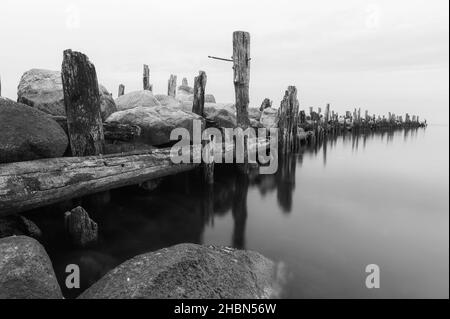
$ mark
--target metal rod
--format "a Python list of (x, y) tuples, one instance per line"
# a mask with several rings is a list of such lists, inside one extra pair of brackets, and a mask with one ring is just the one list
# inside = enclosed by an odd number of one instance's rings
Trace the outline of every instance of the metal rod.
[(233, 62), (233, 61), (232, 59), (228, 59), (212, 56), (208, 56), (208, 58), (210, 58), (224, 61)]

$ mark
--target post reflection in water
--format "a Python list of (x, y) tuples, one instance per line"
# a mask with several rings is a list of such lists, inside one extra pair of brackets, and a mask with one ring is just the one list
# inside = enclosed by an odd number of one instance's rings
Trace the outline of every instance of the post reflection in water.
[[(289, 264), (309, 261), (304, 254), (310, 250), (308, 243), (294, 238), (306, 235), (303, 224), (309, 222), (313, 230), (316, 225), (311, 221), (312, 215), (304, 214), (315, 209), (316, 201), (307, 199), (318, 194), (313, 193), (315, 185), (323, 185), (310, 173), (318, 155), (322, 157), (321, 170), (329, 165), (334, 166), (339, 158), (335, 156), (335, 152), (343, 152), (348, 144), (351, 153), (357, 153), (361, 137), (364, 151), (387, 136), (387, 144), (395, 144), (399, 137), (405, 141), (409, 138), (417, 139), (417, 129), (400, 132), (362, 132), (355, 134), (348, 132), (338, 135), (330, 134), (309, 147), (302, 144), (297, 154), (279, 155), (278, 171), (273, 175), (260, 175), (253, 171), (248, 175), (243, 175), (231, 165), (217, 164), (214, 185), (205, 186), (198, 170), (165, 178), (156, 190), (148, 193), (136, 187), (128, 187), (107, 192), (100, 202), (91, 200), (87, 197), (72, 201), (67, 206), (82, 205), (99, 225), (99, 241), (97, 245), (88, 249), (66, 249), (70, 245), (64, 240), (63, 221), (60, 213), (64, 204), (54, 205), (33, 216), (45, 216), (39, 224), (47, 236), (45, 244), (54, 264), (57, 276), (62, 284), (65, 279), (65, 266), (70, 263), (79, 264), (84, 277), (81, 290), (85, 289), (109, 270), (126, 260), (136, 255), (181, 243), (215, 244), (232, 246), (239, 249), (250, 249), (258, 251), (277, 261), (287, 259), (292, 253), (296, 258)], [(346, 196), (342, 186), (351, 185), (351, 180), (359, 181), (367, 174), (350, 174), (341, 170), (350, 167), (358, 167), (359, 162), (347, 164), (337, 171), (330, 171), (331, 185), (323, 184), (324, 192), (328, 190), (327, 201), (319, 204), (329, 206), (330, 210), (349, 209), (341, 199)], [(313, 264), (297, 266), (304, 270), (322, 268), (331, 260), (319, 261), (309, 260)], [(293, 280), (291, 296), (298, 297), (305, 293), (301, 282)], [(375, 187), (370, 183), (361, 187), (358, 196), (366, 201), (372, 196), (366, 193)], [(276, 228), (287, 220), (297, 221), (280, 230)], [(69, 297), (81, 292), (63, 291)], [(293, 247), (304, 247), (294, 254)], [(286, 252), (276, 244), (286, 247), (290, 251)], [(355, 200), (355, 194), (349, 194), (350, 200)], [(309, 178), (309, 184), (305, 184), (303, 178)], [(316, 243), (321, 240), (316, 238), (309, 245)], [(315, 278), (308, 278), (313, 286)], [(324, 296), (334, 295), (329, 291)], [(322, 296), (317, 291), (313, 296)], [(340, 185), (332, 185), (333, 181)], [(276, 235), (271, 234), (276, 229)], [(300, 273), (296, 274), (304, 279)]]

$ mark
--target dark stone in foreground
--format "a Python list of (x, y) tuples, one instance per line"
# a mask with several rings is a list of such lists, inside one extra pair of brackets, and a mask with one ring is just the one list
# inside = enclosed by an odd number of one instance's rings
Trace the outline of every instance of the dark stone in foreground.
[(17, 215), (11, 215), (0, 218), (0, 238), (7, 237), (15, 235), (24, 235), (32, 237), (36, 239), (40, 239), (42, 237), (42, 233), (38, 226), (32, 221), (28, 219), (23, 216)]
[(80, 247), (84, 247), (96, 242), (98, 238), (98, 228), (97, 224), (91, 219), (86, 211), (82, 207), (78, 206), (70, 211), (66, 212), (64, 217), (65, 221), (65, 227), (68, 234), (73, 244)]
[(192, 244), (180, 244), (172, 247), (137, 256), (125, 262), (112, 270), (96, 283), (85, 291), (79, 298), (89, 299), (132, 298), (266, 298), (277, 297), (276, 279), (277, 271), (274, 263), (256, 252), (237, 250), (225, 247), (203, 246)]
[(34, 239), (24, 236), (13, 236), (1, 239), (0, 240), (0, 299), (59, 299), (63, 297), (59, 286), (50, 260), (44, 248)]

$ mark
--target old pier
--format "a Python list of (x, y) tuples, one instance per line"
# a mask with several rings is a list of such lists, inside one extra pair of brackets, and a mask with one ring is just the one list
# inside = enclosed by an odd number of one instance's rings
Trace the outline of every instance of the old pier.
[[(419, 116), (407, 114), (403, 116), (391, 112), (387, 115), (370, 115), (368, 110), (364, 110), (364, 117), (360, 107), (340, 114), (327, 103), (323, 108), (309, 107), (308, 113), (301, 109), (296, 86), (288, 86), (278, 108), (273, 108), (270, 98), (265, 98), (260, 107), (249, 108), (250, 54), (250, 33), (236, 30), (232, 36), (233, 54), (231, 59), (208, 56), (221, 61), (232, 62), (235, 103), (229, 106), (216, 103), (212, 94), (206, 94), (207, 74), (200, 70), (194, 81), (194, 88), (189, 88), (187, 79), (183, 78), (182, 85), (177, 89), (177, 75), (171, 74), (167, 85), (167, 95), (153, 95), (154, 88), (150, 81), (149, 65), (143, 64), (143, 91), (125, 93), (125, 85), (120, 83), (116, 103), (98, 83), (95, 67), (84, 54), (70, 50), (64, 51), (61, 72), (63, 99), (63, 112), (48, 114), (48, 118), (61, 126), (67, 136), (69, 147), (64, 153), (54, 158), (44, 158), (37, 156), (31, 160), (0, 163), (0, 216), (21, 212), (72, 198), (127, 185), (143, 183), (202, 166), (205, 183), (213, 185), (215, 163), (221, 162), (214, 152), (219, 148), (234, 154), (237, 147), (234, 143), (229, 145), (216, 141), (213, 134), (199, 145), (192, 143), (188, 146), (193, 157), (204, 151), (203, 162), (175, 163), (171, 160), (171, 144), (164, 132), (177, 126), (165, 126), (164, 120), (155, 117), (162, 113), (174, 114), (169, 122), (184, 124), (195, 119), (203, 121), (202, 129), (215, 128), (221, 131), (225, 128), (258, 129), (278, 129), (278, 150), (284, 154), (296, 152), (301, 145), (313, 145), (327, 136), (345, 133), (420, 127), (426, 126), (426, 121), (420, 122)], [(267, 146), (270, 135), (264, 135), (256, 142), (245, 136), (244, 153), (244, 162), (237, 165), (242, 175), (248, 174), (250, 169), (249, 153), (256, 153), (261, 139)], [(156, 129), (143, 120), (151, 116), (156, 116), (151, 120), (159, 123)], [(0, 111), (4, 104), (16, 102), (0, 97)], [(105, 100), (111, 108), (105, 117)], [(178, 116), (184, 116), (183, 121), (177, 122)], [(8, 121), (0, 116), (0, 121)], [(130, 124), (125, 119), (133, 119)], [(29, 102), (30, 107), (37, 104)], [(157, 140), (161, 143), (147, 142)]]

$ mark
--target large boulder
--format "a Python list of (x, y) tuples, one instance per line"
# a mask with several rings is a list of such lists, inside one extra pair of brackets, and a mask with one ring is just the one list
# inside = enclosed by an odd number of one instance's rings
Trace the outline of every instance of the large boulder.
[[(34, 107), (46, 113), (57, 116), (66, 116), (63, 90), (61, 75), (61, 71), (56, 71), (41, 69), (31, 69), (23, 74), (18, 86), (18, 102)], [(114, 101), (109, 93), (104, 86), (99, 85), (99, 90), (101, 102), (100, 108), (101, 106), (102, 120), (106, 119), (109, 115), (117, 110)]]
[(261, 113), (262, 113), (259, 109), (255, 108), (248, 108), (249, 119), (251, 120), (253, 119), (259, 121), (261, 117)]
[(151, 145), (160, 145), (170, 143), (170, 135), (172, 130), (176, 128), (186, 128), (192, 136), (193, 120), (200, 120), (203, 127), (204, 123), (203, 118), (191, 112), (185, 111), (181, 109), (177, 109), (164, 106), (157, 106), (155, 107), (138, 107), (117, 112), (111, 115), (107, 120), (107, 122), (118, 122), (124, 124), (138, 125), (142, 130), (142, 140)]
[(204, 110), (206, 118), (208, 121), (213, 122), (215, 127), (224, 128), (235, 128), (237, 125), (237, 120), (235, 114), (234, 114), (229, 111), (230, 110), (211, 107), (206, 107), (206, 105)]
[(55, 71), (40, 69), (31, 69), (23, 74), (18, 86), (18, 102), (34, 107), (46, 113), (54, 115), (65, 115), (64, 98), (61, 75), (61, 71)]
[[(159, 102), (162, 106), (166, 106), (175, 108), (179, 108), (182, 104), (180, 101), (175, 98), (171, 96), (160, 94), (156, 94), (155, 97)], [(192, 106), (191, 109), (192, 111)]]
[(59, 157), (63, 155), (68, 145), (68, 139), (66, 134), (59, 124), (48, 115), (32, 107), (6, 99), (0, 98), (0, 163), (22, 161), (45, 158)]
[[(205, 94), (205, 103), (216, 103), (216, 101), (214, 95), (210, 94)], [(193, 101), (194, 99), (194, 98), (193, 94), (188, 94), (186, 97), (182, 96), (181, 99), (185, 98), (186, 101)]]
[(101, 279), (82, 294), (80, 298), (108, 299), (121, 298), (222, 298), (265, 298), (278, 297), (279, 289), (279, 281), (277, 267), (273, 262), (256, 252), (239, 250), (224, 247), (204, 246), (193, 244), (180, 244), (172, 247), (137, 256), (125, 262), (109, 272)]
[(177, 91), (176, 96), (177, 99), (182, 102), (185, 101), (193, 101), (193, 95), (194, 91), (193, 88), (188, 85), (188, 82), (186, 78), (183, 78), (182, 80), (182, 84), (178, 87)]
[(279, 121), (278, 113), (278, 109), (277, 109), (269, 107), (264, 109), (261, 113), (260, 122), (264, 127), (268, 129), (273, 128), (277, 128), (278, 126), (278, 119)]
[(140, 91), (136, 91), (130, 92), (119, 97), (115, 101), (117, 108), (119, 111), (131, 109), (138, 107), (152, 107), (161, 105), (159, 101), (156, 98), (151, 91), (147, 90), (142, 90)]
[(118, 111), (118, 109), (113, 98), (111, 93), (102, 85), (99, 85), (100, 98), (100, 102), (101, 114), (102, 120), (106, 120), (111, 114), (117, 111)]
[(0, 299), (59, 299), (63, 298), (60, 287), (59, 286), (50, 260), (44, 248), (34, 239), (24, 236), (11, 236), (0, 240)]

